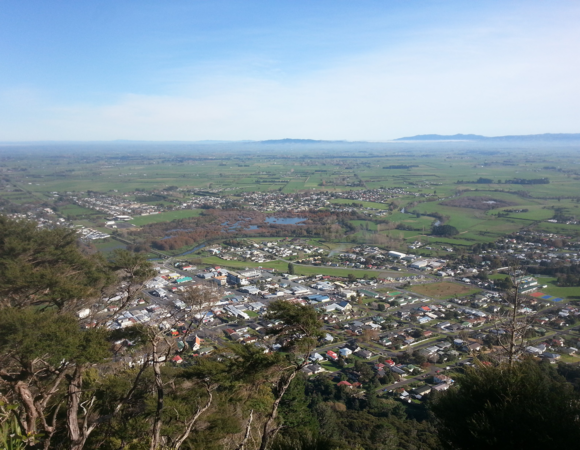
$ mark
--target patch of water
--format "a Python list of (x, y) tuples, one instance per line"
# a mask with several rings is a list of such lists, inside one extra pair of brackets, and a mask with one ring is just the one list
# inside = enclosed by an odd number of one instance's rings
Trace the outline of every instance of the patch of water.
[(300, 222), (307, 220), (306, 218), (294, 217), (285, 218), (275, 217), (271, 216), (266, 218), (264, 222), (272, 224), (291, 225), (300, 224)]

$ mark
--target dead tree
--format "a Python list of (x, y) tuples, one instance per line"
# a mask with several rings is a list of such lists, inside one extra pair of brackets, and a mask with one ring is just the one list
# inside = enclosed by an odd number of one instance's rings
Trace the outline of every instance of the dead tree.
[[(508, 367), (512, 367), (515, 361), (519, 359), (525, 350), (527, 341), (527, 333), (532, 328), (534, 315), (526, 315), (522, 310), (524, 305), (525, 297), (522, 293), (521, 279), (517, 276), (518, 272), (517, 266), (511, 265), (509, 275), (512, 286), (503, 293), (503, 297), (508, 305), (508, 312), (499, 316), (496, 322), (496, 327), (498, 331), (498, 344), (502, 348)], [(498, 329), (502, 329), (506, 332), (501, 336)]]

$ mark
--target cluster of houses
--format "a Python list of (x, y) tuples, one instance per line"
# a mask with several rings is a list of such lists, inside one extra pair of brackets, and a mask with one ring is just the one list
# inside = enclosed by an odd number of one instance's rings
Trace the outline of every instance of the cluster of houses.
[[(555, 335), (541, 342), (526, 346), (525, 352), (531, 355), (545, 359), (552, 363), (554, 363), (560, 360), (562, 355), (575, 355), (579, 352), (580, 342), (576, 337), (569, 337), (565, 338), (561, 336)], [(558, 311), (558, 316), (567, 317), (571, 315), (576, 316), (580, 316), (580, 312), (577, 307), (569, 306)], [(545, 329), (534, 327), (535, 330), (545, 331)], [(541, 319), (542, 324), (544, 319)]]
[(567, 305), (551, 313), (543, 314), (538, 316), (534, 319), (534, 323), (539, 327), (549, 326), (557, 328), (562, 328), (570, 325), (570, 323), (575, 323), (578, 318), (580, 318), (580, 310), (577, 306)]
[(85, 197), (74, 194), (69, 195), (68, 200), (80, 206), (102, 212), (109, 216), (115, 217), (118, 216), (131, 218), (134, 215), (146, 215), (155, 214), (163, 211), (163, 208), (145, 203), (138, 202), (134, 200), (130, 200), (128, 194), (118, 196), (93, 193), (87, 193)]
[(411, 398), (422, 400), (426, 396), (432, 392), (440, 392), (448, 390), (453, 385), (454, 381), (450, 376), (436, 372), (432, 379), (432, 384), (425, 384), (408, 391), (404, 388), (400, 388), (395, 391), (399, 398), (404, 401), (411, 402)]
[(287, 194), (280, 192), (242, 192), (243, 201), (252, 209), (257, 211), (292, 212), (296, 212), (316, 210), (328, 207), (330, 203), (326, 195), (319, 193), (315, 193), (301, 194), (297, 193)]
[(83, 227), (78, 230), (78, 232), (81, 238), (81, 240), (88, 241), (93, 240), (104, 239), (110, 237), (110, 235), (90, 228), (87, 228)]
[[(298, 193), (266, 192), (248, 192), (242, 193), (243, 201), (251, 208), (258, 211), (295, 212), (314, 210), (328, 208), (332, 211), (339, 212), (347, 210), (355, 210), (351, 207), (332, 202), (332, 200), (341, 199), (347, 199), (355, 201), (363, 201), (379, 203), (387, 203), (395, 198), (412, 195), (417, 196), (427, 196), (431, 194), (413, 193), (409, 192), (403, 188), (393, 187), (395, 188), (366, 189), (349, 191), (335, 192)], [(362, 212), (367, 209), (377, 211), (382, 215), (386, 211), (373, 208), (362, 208)], [(360, 206), (355, 209), (361, 211)]]
[(225, 260), (234, 260), (241, 259), (261, 263), (282, 258), (296, 257), (299, 255), (323, 255), (327, 252), (322, 248), (312, 245), (303, 244), (281, 241), (264, 241), (260, 243), (249, 240), (234, 246), (214, 246), (205, 250), (210, 254), (217, 256)]
[(175, 208), (180, 209), (193, 209), (201, 207), (210, 207), (216, 209), (220, 208), (227, 202), (227, 198), (219, 196), (204, 195), (202, 196), (194, 196), (182, 203)]
[(44, 228), (65, 227), (72, 228), (72, 225), (63, 218), (58, 218), (55, 213), (51, 208), (39, 207), (22, 207), (23, 211), (3, 214), (7, 217), (16, 220), (29, 220), (37, 223), (38, 228)]
[[(383, 269), (400, 270), (400, 266), (432, 273), (439, 276), (448, 277), (452, 277), (463, 272), (469, 274), (477, 274), (477, 270), (472, 270), (461, 268), (455, 270), (445, 269), (449, 261), (438, 258), (421, 258), (413, 254), (407, 254), (392, 250), (384, 250), (374, 246), (363, 246), (354, 247), (351, 251), (339, 254), (340, 265), (347, 267), (375, 269)], [(394, 266), (390, 265), (398, 264)]]
[[(333, 198), (349, 199), (355, 201), (363, 201), (379, 203), (389, 203), (392, 199), (404, 196), (414, 196), (418, 197), (422, 196), (421, 193), (413, 193), (402, 187), (392, 187), (390, 188), (366, 189), (362, 190), (340, 191), (332, 194)], [(425, 194), (428, 196), (431, 194)]]
[(554, 241), (568, 241), (569, 237), (552, 233), (548, 233), (533, 231), (521, 231), (516, 233), (517, 238), (505, 238), (499, 239), (496, 243), (496, 249), (488, 250), (481, 255), (488, 255), (509, 256), (520, 260), (524, 262), (529, 261), (538, 264), (540, 263), (549, 264), (558, 262), (563, 263), (576, 264), (580, 263), (580, 243), (574, 242), (568, 242), (566, 246), (556, 247), (553, 245)]
[[(307, 376), (325, 372), (326, 362), (336, 362), (342, 359), (347, 360), (353, 355), (362, 360), (369, 360), (375, 356), (372, 346), (363, 349), (354, 341), (329, 349), (335, 339), (365, 335), (365, 329), (375, 333), (366, 335), (373, 341), (391, 349), (410, 348), (423, 341), (437, 336), (432, 330), (436, 330), (442, 334), (472, 329), (486, 323), (497, 311), (503, 299), (492, 293), (480, 294), (467, 299), (457, 299), (447, 302), (430, 302), (426, 299), (398, 292), (380, 296), (365, 286), (358, 289), (351, 283), (316, 276), (307, 283), (271, 283), (265, 298), (277, 298), (276, 292), (282, 292), (281, 298), (314, 306), (328, 323), (346, 322), (332, 334), (327, 333), (320, 343), (326, 350), (313, 353), (303, 371)], [(233, 324), (223, 325), (224, 335), (233, 341), (262, 348), (264, 352), (283, 350), (284, 343), (274, 341), (269, 330), (281, 324), (260, 317), (267, 308), (267, 303), (251, 297), (225, 291), (217, 302), (207, 307), (207, 311), (194, 317), (208, 324), (222, 324), (221, 317)], [(183, 287), (196, 285), (192, 277), (185, 277), (183, 271), (198, 272), (195, 267), (182, 263), (176, 271), (158, 266), (159, 275), (148, 281), (148, 286), (158, 292), (166, 301), (142, 306), (138, 304), (107, 324), (111, 329), (128, 327), (140, 323), (154, 324), (180, 338), (180, 328), (192, 314), (191, 309), (178, 296)], [(432, 363), (456, 360), (460, 353), (475, 354), (480, 352), (488, 335), (498, 334), (502, 331), (491, 329), (486, 332), (470, 331), (469, 338), (442, 340), (415, 351)], [(248, 294), (263, 294), (264, 281), (270, 278), (270, 273), (254, 269), (236, 272), (217, 268), (196, 273), (209, 280), (225, 277), (226, 283), (239, 286)], [(555, 338), (546, 343), (529, 346), (526, 352), (556, 361), (563, 354), (575, 354), (577, 347)], [(399, 377), (414, 376), (422, 371), (417, 364), (398, 364), (389, 359), (384, 362), (376, 362), (373, 366), (380, 377), (388, 370)], [(375, 301), (387, 300), (387, 306), (397, 308), (393, 313), (374, 313), (367, 308), (353, 307), (361, 296), (371, 297)], [(580, 315), (580, 310), (573, 306), (566, 306), (547, 318), (551, 326), (568, 317)], [(441, 378), (440, 382), (412, 391), (410, 395), (424, 396), (431, 390), (446, 390), (451, 383)], [(355, 381), (342, 382), (347, 389), (359, 387)], [(400, 326), (403, 320), (408, 327), (394, 331), (389, 325)], [(109, 302), (106, 307), (109, 314), (114, 312), (114, 302)], [(205, 345), (204, 354), (211, 352), (211, 345)], [(181, 364), (184, 358), (178, 354), (180, 360), (172, 360), (176, 364)], [(180, 343), (193, 349), (195, 343)], [(430, 329), (416, 327), (422, 324), (429, 324)], [(200, 289), (207, 288), (208, 284), (198, 283)], [(183, 285), (177, 281), (183, 278), (189, 278)]]
[(75, 225), (63, 218), (58, 218), (56, 214), (51, 208), (43, 207), (35, 207), (24, 213), (11, 213), (7, 214), (7, 217), (17, 220), (29, 220), (37, 223), (38, 228), (47, 228), (51, 229), (57, 227), (61, 227), (74, 229), (78, 232), (80, 240), (87, 242), (93, 240), (104, 239), (110, 237), (110, 235), (94, 229), (80, 225)]

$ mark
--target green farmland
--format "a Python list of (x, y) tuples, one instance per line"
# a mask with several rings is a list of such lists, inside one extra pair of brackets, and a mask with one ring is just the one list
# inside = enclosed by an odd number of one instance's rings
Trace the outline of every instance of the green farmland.
[[(150, 225), (198, 219), (204, 209), (254, 211), (270, 214), (286, 210), (289, 200), (297, 210), (309, 210), (321, 214), (342, 208), (355, 211), (356, 216), (342, 222), (340, 212), (324, 223), (327, 228), (306, 237), (310, 239), (323, 238), (329, 248), (345, 245), (367, 244), (405, 251), (410, 243), (422, 242), (424, 254), (444, 256), (449, 248), (466, 249), (477, 243), (490, 243), (508, 234), (523, 230), (562, 234), (574, 239), (580, 236), (580, 226), (575, 221), (580, 218), (580, 170), (576, 169), (575, 151), (569, 148), (504, 148), (472, 151), (471, 144), (388, 144), (347, 145), (263, 147), (249, 144), (235, 148), (228, 144), (191, 147), (144, 147), (135, 152), (111, 146), (96, 154), (91, 146), (91, 159), (83, 149), (56, 157), (45, 151), (30, 159), (25, 153), (13, 152), (4, 158), (6, 190), (0, 189), (0, 202), (15, 210), (52, 206), (58, 217), (104, 231), (104, 218), (114, 214), (94, 209), (81, 201), (87, 198), (113, 198), (118, 202), (134, 202), (157, 208), (158, 214), (126, 213), (134, 218), (130, 222), (142, 232)], [(431, 227), (439, 222), (457, 228), (458, 234), (445, 237), (431, 236)], [(122, 234), (139, 241), (138, 231), (118, 230)], [(572, 224), (546, 222), (555, 218), (567, 219)], [(524, 184), (540, 178), (550, 182)], [(258, 239), (259, 232), (243, 236)], [(164, 236), (147, 237), (149, 243)], [(178, 254), (182, 250), (173, 248), (169, 254)], [(319, 196), (325, 197), (324, 203), (316, 203)], [(210, 204), (201, 205), (206, 197)]]

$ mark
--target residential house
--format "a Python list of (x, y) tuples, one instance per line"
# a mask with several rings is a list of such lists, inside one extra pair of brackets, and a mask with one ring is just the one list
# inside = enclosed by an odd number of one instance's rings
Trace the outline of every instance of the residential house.
[(334, 352), (330, 350), (329, 349), (326, 354), (329, 360), (333, 361), (337, 361), (338, 359), (338, 355)]
[(353, 352), (353, 351), (346, 347), (339, 349), (339, 354), (344, 358), (348, 358)]
[(361, 349), (354, 353), (358, 356), (365, 359), (370, 359), (372, 356), (372, 352), (369, 351), (364, 349)]

